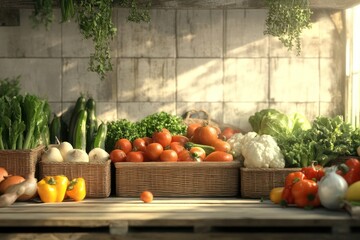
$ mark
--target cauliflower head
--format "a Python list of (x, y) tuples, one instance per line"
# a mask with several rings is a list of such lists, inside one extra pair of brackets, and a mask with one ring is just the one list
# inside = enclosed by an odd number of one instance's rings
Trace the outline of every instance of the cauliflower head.
[(250, 132), (248, 137), (245, 137), (247, 134), (242, 138), (240, 142), (241, 148), (241, 153), (244, 158), (244, 166), (248, 168), (285, 168), (285, 162), (284, 157), (274, 138), (269, 135), (257, 135), (256, 133)]

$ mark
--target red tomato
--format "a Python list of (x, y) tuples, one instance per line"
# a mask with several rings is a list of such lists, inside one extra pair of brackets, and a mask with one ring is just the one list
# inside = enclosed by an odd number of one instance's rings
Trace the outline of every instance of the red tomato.
[(231, 149), (231, 147), (229, 143), (220, 139), (215, 139), (217, 140), (214, 140), (212, 144), (210, 145), (214, 147), (216, 151), (220, 151), (229, 152)]
[(165, 162), (176, 162), (178, 160), (178, 156), (176, 152), (174, 150), (168, 149), (166, 150), (164, 150), (160, 155), (160, 161)]
[(150, 144), (151, 143), (153, 143), (153, 139), (149, 137), (143, 137), (144, 141), (146, 142), (146, 146)]
[(205, 159), (206, 155), (206, 153), (204, 149), (199, 147), (193, 147), (189, 150), (192, 155), (192, 156), (195, 160), (199, 160), (201, 161)]
[(234, 129), (230, 127), (225, 127), (221, 132), (219, 135), (219, 138), (225, 140), (225, 141), (229, 139), (236, 133), (240, 133), (240, 131), (236, 129)]
[(127, 154), (127, 156), (126, 161), (129, 162), (144, 162), (144, 153), (140, 151), (132, 151)]
[(192, 162), (196, 161), (196, 158), (195, 160), (189, 150), (186, 150), (186, 149), (182, 151), (178, 154), (178, 161), (181, 162)]
[(203, 161), (210, 162), (228, 162), (233, 161), (233, 155), (222, 151), (215, 151), (207, 155)]
[(196, 128), (193, 137), (193, 141), (196, 143), (198, 143), (206, 145), (211, 145), (217, 138), (218, 140), (218, 134), (216, 128), (209, 126), (204, 126)]
[(144, 203), (149, 203), (153, 201), (153, 194), (149, 191), (145, 191), (141, 193), (140, 198)]
[(123, 150), (117, 149), (115, 149), (110, 152), (110, 158), (113, 163), (118, 162), (125, 162), (126, 160), (127, 155), (126, 154)]
[(190, 140), (185, 136), (181, 135), (175, 135), (173, 136), (172, 137), (172, 141), (170, 142), (179, 142), (183, 144), (184, 144)]
[(187, 135), (186, 133), (187, 138), (189, 138), (193, 137), (194, 133), (196, 129), (197, 128), (202, 126), (202, 124), (198, 123), (192, 123), (188, 125), (187, 128)]
[(170, 145), (172, 138), (171, 133), (167, 130), (163, 130), (159, 132), (154, 132), (152, 136), (153, 142), (160, 143), (164, 148)]
[(132, 145), (130, 141), (127, 139), (123, 138), (118, 140), (117, 141), (115, 144), (114, 148), (117, 149), (123, 150), (126, 154), (132, 150)]
[(163, 151), (164, 150), (162, 145), (159, 143), (155, 143), (155, 142), (150, 144), (146, 147), (145, 154), (147, 159), (149, 159), (149, 161), (155, 161), (159, 160), (160, 155)]
[(292, 187), (291, 192), (293, 196), (296, 206), (301, 207), (305, 207), (310, 208), (320, 206), (320, 200), (317, 193), (318, 193), (318, 186), (316, 182), (312, 180), (307, 179), (303, 179), (295, 183)]
[(133, 146), (133, 150), (136, 151), (141, 151), (145, 152), (146, 148), (147, 144), (148, 145), (144, 139), (142, 138), (138, 138), (134, 140), (132, 144)]
[(177, 154), (178, 154), (185, 149), (184, 145), (182, 143), (178, 142), (171, 142), (170, 145), (170, 149), (174, 150)]

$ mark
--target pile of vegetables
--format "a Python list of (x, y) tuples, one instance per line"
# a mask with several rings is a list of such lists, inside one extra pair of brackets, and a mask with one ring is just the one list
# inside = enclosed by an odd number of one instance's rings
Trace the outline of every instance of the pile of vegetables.
[(32, 149), (42, 144), (47, 145), (49, 142), (49, 132), (48, 123), (51, 112), (47, 101), (40, 98), (34, 95), (27, 94), (25, 95), (19, 95), (11, 97), (6, 96), (0, 97), (0, 150), (7, 149)]
[(108, 123), (106, 139), (105, 146), (105, 150), (109, 152), (113, 150), (115, 144), (119, 139), (124, 138), (128, 139), (129, 141), (133, 141), (137, 138), (148, 137), (152, 137), (152, 134), (157, 131), (160, 131), (164, 128), (168, 129), (172, 135), (185, 135), (187, 130), (187, 125), (183, 121), (181, 117), (167, 113), (162, 111), (162, 112), (152, 114), (147, 116), (141, 120), (137, 122), (132, 122), (125, 119), (121, 119), (114, 121)]
[(72, 146), (69, 142), (64, 141), (57, 145), (50, 146), (42, 155), (41, 158), (42, 162), (46, 163), (57, 162), (61, 162), (76, 163), (80, 162), (89, 163), (102, 163), (106, 162), (109, 158), (109, 154), (103, 149), (98, 147), (94, 148), (87, 153), (87, 152), (81, 149), (77, 149)]
[(189, 132), (187, 136), (181, 135), (172, 135), (168, 129), (164, 128), (159, 131), (157, 130), (153, 133), (151, 137), (143, 137), (137, 138), (131, 141), (129, 139), (123, 138), (117, 140), (110, 154), (110, 158), (112, 162), (185, 162), (228, 162), (233, 161), (233, 156), (230, 152), (230, 145), (225, 141), (219, 138), (219, 131), (213, 127), (209, 126), (197, 126), (191, 134)]
[(96, 113), (96, 104), (95, 100), (91, 97), (87, 99), (83, 95), (79, 96), (73, 109), (71, 113), (71, 117), (69, 123), (67, 124), (62, 120), (62, 115), (54, 115), (49, 127), (50, 127), (50, 143), (54, 144), (58, 144), (58, 142), (67, 141), (76, 149), (80, 149), (89, 153), (92, 149), (96, 148), (100, 148), (105, 149), (105, 142), (107, 131), (107, 125), (104, 121), (98, 124)]
[(310, 124), (305, 117), (298, 113), (291, 115), (287, 115), (276, 110), (272, 109), (265, 109), (256, 113), (249, 118), (249, 122), (255, 132), (261, 135), (266, 134), (273, 136), (278, 144), (285, 159), (285, 167), (301, 167), (310, 166), (314, 161), (323, 166), (328, 166), (336, 159), (340, 156), (356, 155), (358, 146), (360, 146), (360, 129), (353, 128), (352, 125), (346, 122), (339, 116), (333, 117), (318, 117)]
[(294, 205), (298, 207), (308, 209), (321, 206), (334, 210), (340, 209), (344, 206), (345, 201), (352, 202), (360, 202), (360, 160), (353, 158), (348, 158), (344, 164), (346, 168), (337, 166), (326, 167), (324, 168), (320, 165), (315, 165), (304, 167), (299, 171), (288, 174), (284, 183), (284, 187), (278, 187), (271, 190), (270, 195), (271, 201), (284, 207)]

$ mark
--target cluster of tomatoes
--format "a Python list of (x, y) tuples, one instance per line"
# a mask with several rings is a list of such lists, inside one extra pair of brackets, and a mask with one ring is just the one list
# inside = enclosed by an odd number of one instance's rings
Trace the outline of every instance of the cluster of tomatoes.
[(115, 144), (114, 148), (110, 153), (110, 158), (112, 162), (190, 162), (213, 161), (232, 161), (234, 157), (230, 153), (230, 145), (223, 139), (224, 133), (228, 137), (236, 132), (227, 129), (222, 132), (217, 128), (210, 126), (206, 126), (195, 123), (188, 125), (186, 136), (182, 135), (172, 135), (168, 129), (164, 128), (160, 131), (154, 132), (151, 138), (149, 137), (138, 138), (133, 141), (132, 142), (125, 138), (119, 139)]

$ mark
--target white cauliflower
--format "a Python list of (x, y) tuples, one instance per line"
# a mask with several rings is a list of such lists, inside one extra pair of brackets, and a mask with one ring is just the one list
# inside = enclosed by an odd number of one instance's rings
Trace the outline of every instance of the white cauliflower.
[(244, 135), (240, 133), (233, 135), (227, 142), (230, 144), (234, 157), (244, 161), (244, 166), (248, 168), (285, 168), (285, 161), (280, 149), (277, 144), (275, 140), (272, 136), (268, 135), (259, 135), (255, 132), (249, 132)]

